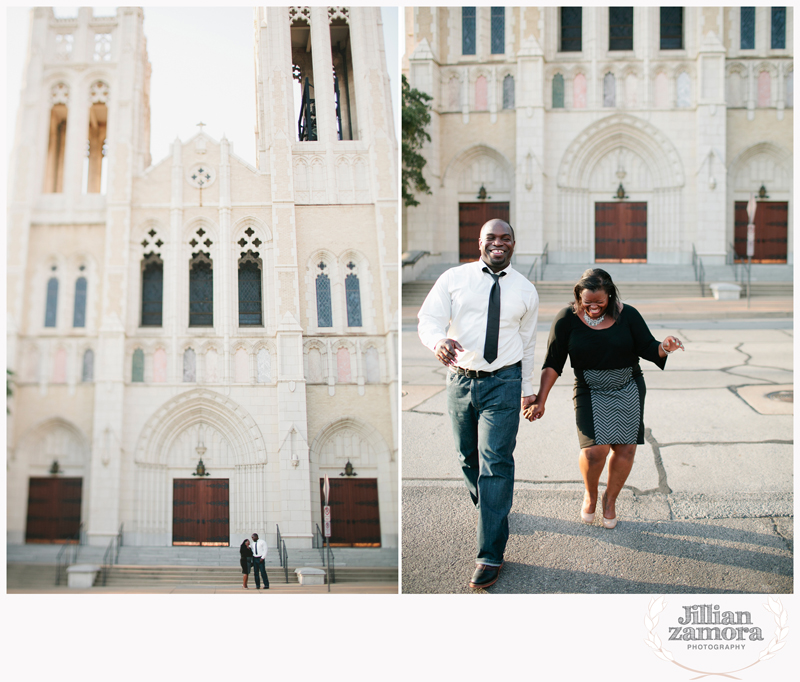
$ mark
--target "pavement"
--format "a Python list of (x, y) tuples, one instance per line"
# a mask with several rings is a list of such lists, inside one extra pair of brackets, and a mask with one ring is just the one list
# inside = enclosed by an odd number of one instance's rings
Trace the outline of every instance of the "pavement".
[[(416, 309), (403, 308), (403, 409), (402, 454), (403, 488), (402, 592), (415, 593), (792, 593), (793, 585), (793, 299), (758, 299), (728, 302), (699, 299), (633, 301), (657, 338), (676, 333), (687, 349), (670, 356), (665, 371), (642, 361), (648, 391), (645, 414), (646, 443), (638, 447), (635, 465), (617, 504), (619, 523), (613, 531), (603, 528), (598, 518), (593, 526), (581, 524), (579, 514), (584, 488), (578, 467), (579, 448), (572, 404), (573, 374), (568, 366), (550, 394), (545, 416), (535, 424), (522, 420), (517, 441), (515, 497), (510, 517), (511, 535), (500, 580), (488, 590), (469, 590), (467, 583), (474, 567), (476, 514), (463, 482), (446, 413), (445, 368), (421, 345), (416, 334)], [(535, 364), (541, 368), (551, 319), (564, 303), (542, 303)]]
[[(271, 595), (294, 594), (328, 594), (328, 585), (310, 586), (302, 586), (297, 583), (282, 584), (273, 582), (268, 590), (256, 590), (252, 585), (246, 591), (240, 584), (229, 587), (192, 585), (172, 585), (161, 587), (128, 587), (124, 588), (104, 587), (95, 587), (83, 589), (65, 587), (23, 588), (7, 588), (7, 595), (20, 594), (90, 594), (94, 595), (125, 594), (139, 595), (166, 594), (194, 595), (199, 594), (248, 594)], [(398, 587), (396, 583), (386, 582), (335, 583), (331, 585), (330, 594), (398, 594)]]

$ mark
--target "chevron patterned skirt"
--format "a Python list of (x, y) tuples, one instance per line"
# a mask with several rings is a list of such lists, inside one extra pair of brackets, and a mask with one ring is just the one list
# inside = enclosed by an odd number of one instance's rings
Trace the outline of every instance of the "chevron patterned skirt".
[(638, 366), (611, 370), (585, 370), (575, 369), (574, 403), (580, 447), (584, 448), (602, 444), (644, 444), (643, 412), (646, 389), (641, 370)]

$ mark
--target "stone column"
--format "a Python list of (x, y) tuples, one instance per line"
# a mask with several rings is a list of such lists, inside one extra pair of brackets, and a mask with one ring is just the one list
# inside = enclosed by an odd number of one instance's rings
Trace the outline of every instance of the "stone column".
[(514, 193), (510, 216), (516, 235), (515, 259), (521, 270), (527, 272), (525, 265), (531, 264), (544, 250), (544, 176), (543, 172), (545, 123), (543, 93), (544, 95), (543, 51), (535, 37), (529, 36), (523, 41), (517, 57), (516, 103), (516, 148)]
[(696, 134), (697, 164), (702, 162), (713, 163), (717, 170), (712, 172), (715, 182), (710, 182), (709, 172), (699, 172), (696, 176), (696, 209), (695, 243), (698, 254), (703, 260), (704, 265), (724, 265), (726, 255), (726, 147), (725, 66), (725, 48), (715, 33), (708, 31), (702, 43), (697, 56), (698, 94), (696, 116)]

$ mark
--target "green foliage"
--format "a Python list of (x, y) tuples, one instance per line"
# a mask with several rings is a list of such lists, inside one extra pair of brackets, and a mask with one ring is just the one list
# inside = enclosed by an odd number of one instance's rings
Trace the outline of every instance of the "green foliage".
[(414, 198), (414, 191), (432, 194), (422, 172), (427, 160), (419, 152), (426, 141), (430, 141), (430, 136), (425, 129), (431, 120), (430, 107), (431, 96), (410, 87), (404, 75), (402, 79), (402, 193), (405, 206), (415, 206), (420, 203)]

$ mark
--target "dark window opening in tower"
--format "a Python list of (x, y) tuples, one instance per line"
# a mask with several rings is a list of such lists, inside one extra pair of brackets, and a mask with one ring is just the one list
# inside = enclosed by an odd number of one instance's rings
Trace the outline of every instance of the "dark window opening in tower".
[(106, 136), (108, 107), (103, 103), (93, 103), (90, 108), (86, 157), (84, 165), (84, 193), (105, 193), (106, 187), (107, 164), (106, 157)]
[(302, 16), (298, 15), (294, 19), (290, 29), (291, 39), (293, 78), (295, 82), (294, 89), (295, 114), (297, 122), (297, 141), (314, 141), (318, 140), (311, 38), (311, 27)]
[(349, 27), (344, 19), (339, 18), (331, 21), (330, 33), (334, 79), (335, 108), (338, 140), (353, 140), (358, 138), (357, 129), (355, 94), (355, 81), (353, 75), (353, 65), (351, 51)]
[(239, 261), (238, 276), (239, 326), (259, 326), (263, 325), (262, 318), (262, 262), (258, 254), (248, 250)]
[(163, 290), (163, 262), (156, 254), (150, 253), (142, 262), (141, 326), (153, 326), (158, 327), (162, 326)]
[(63, 104), (55, 104), (51, 110), (49, 140), (44, 192), (49, 193), (63, 193), (64, 159), (67, 118), (67, 106)]
[(190, 263), (189, 308), (189, 326), (213, 326), (213, 271), (212, 262), (209, 256), (202, 252), (195, 253)]

